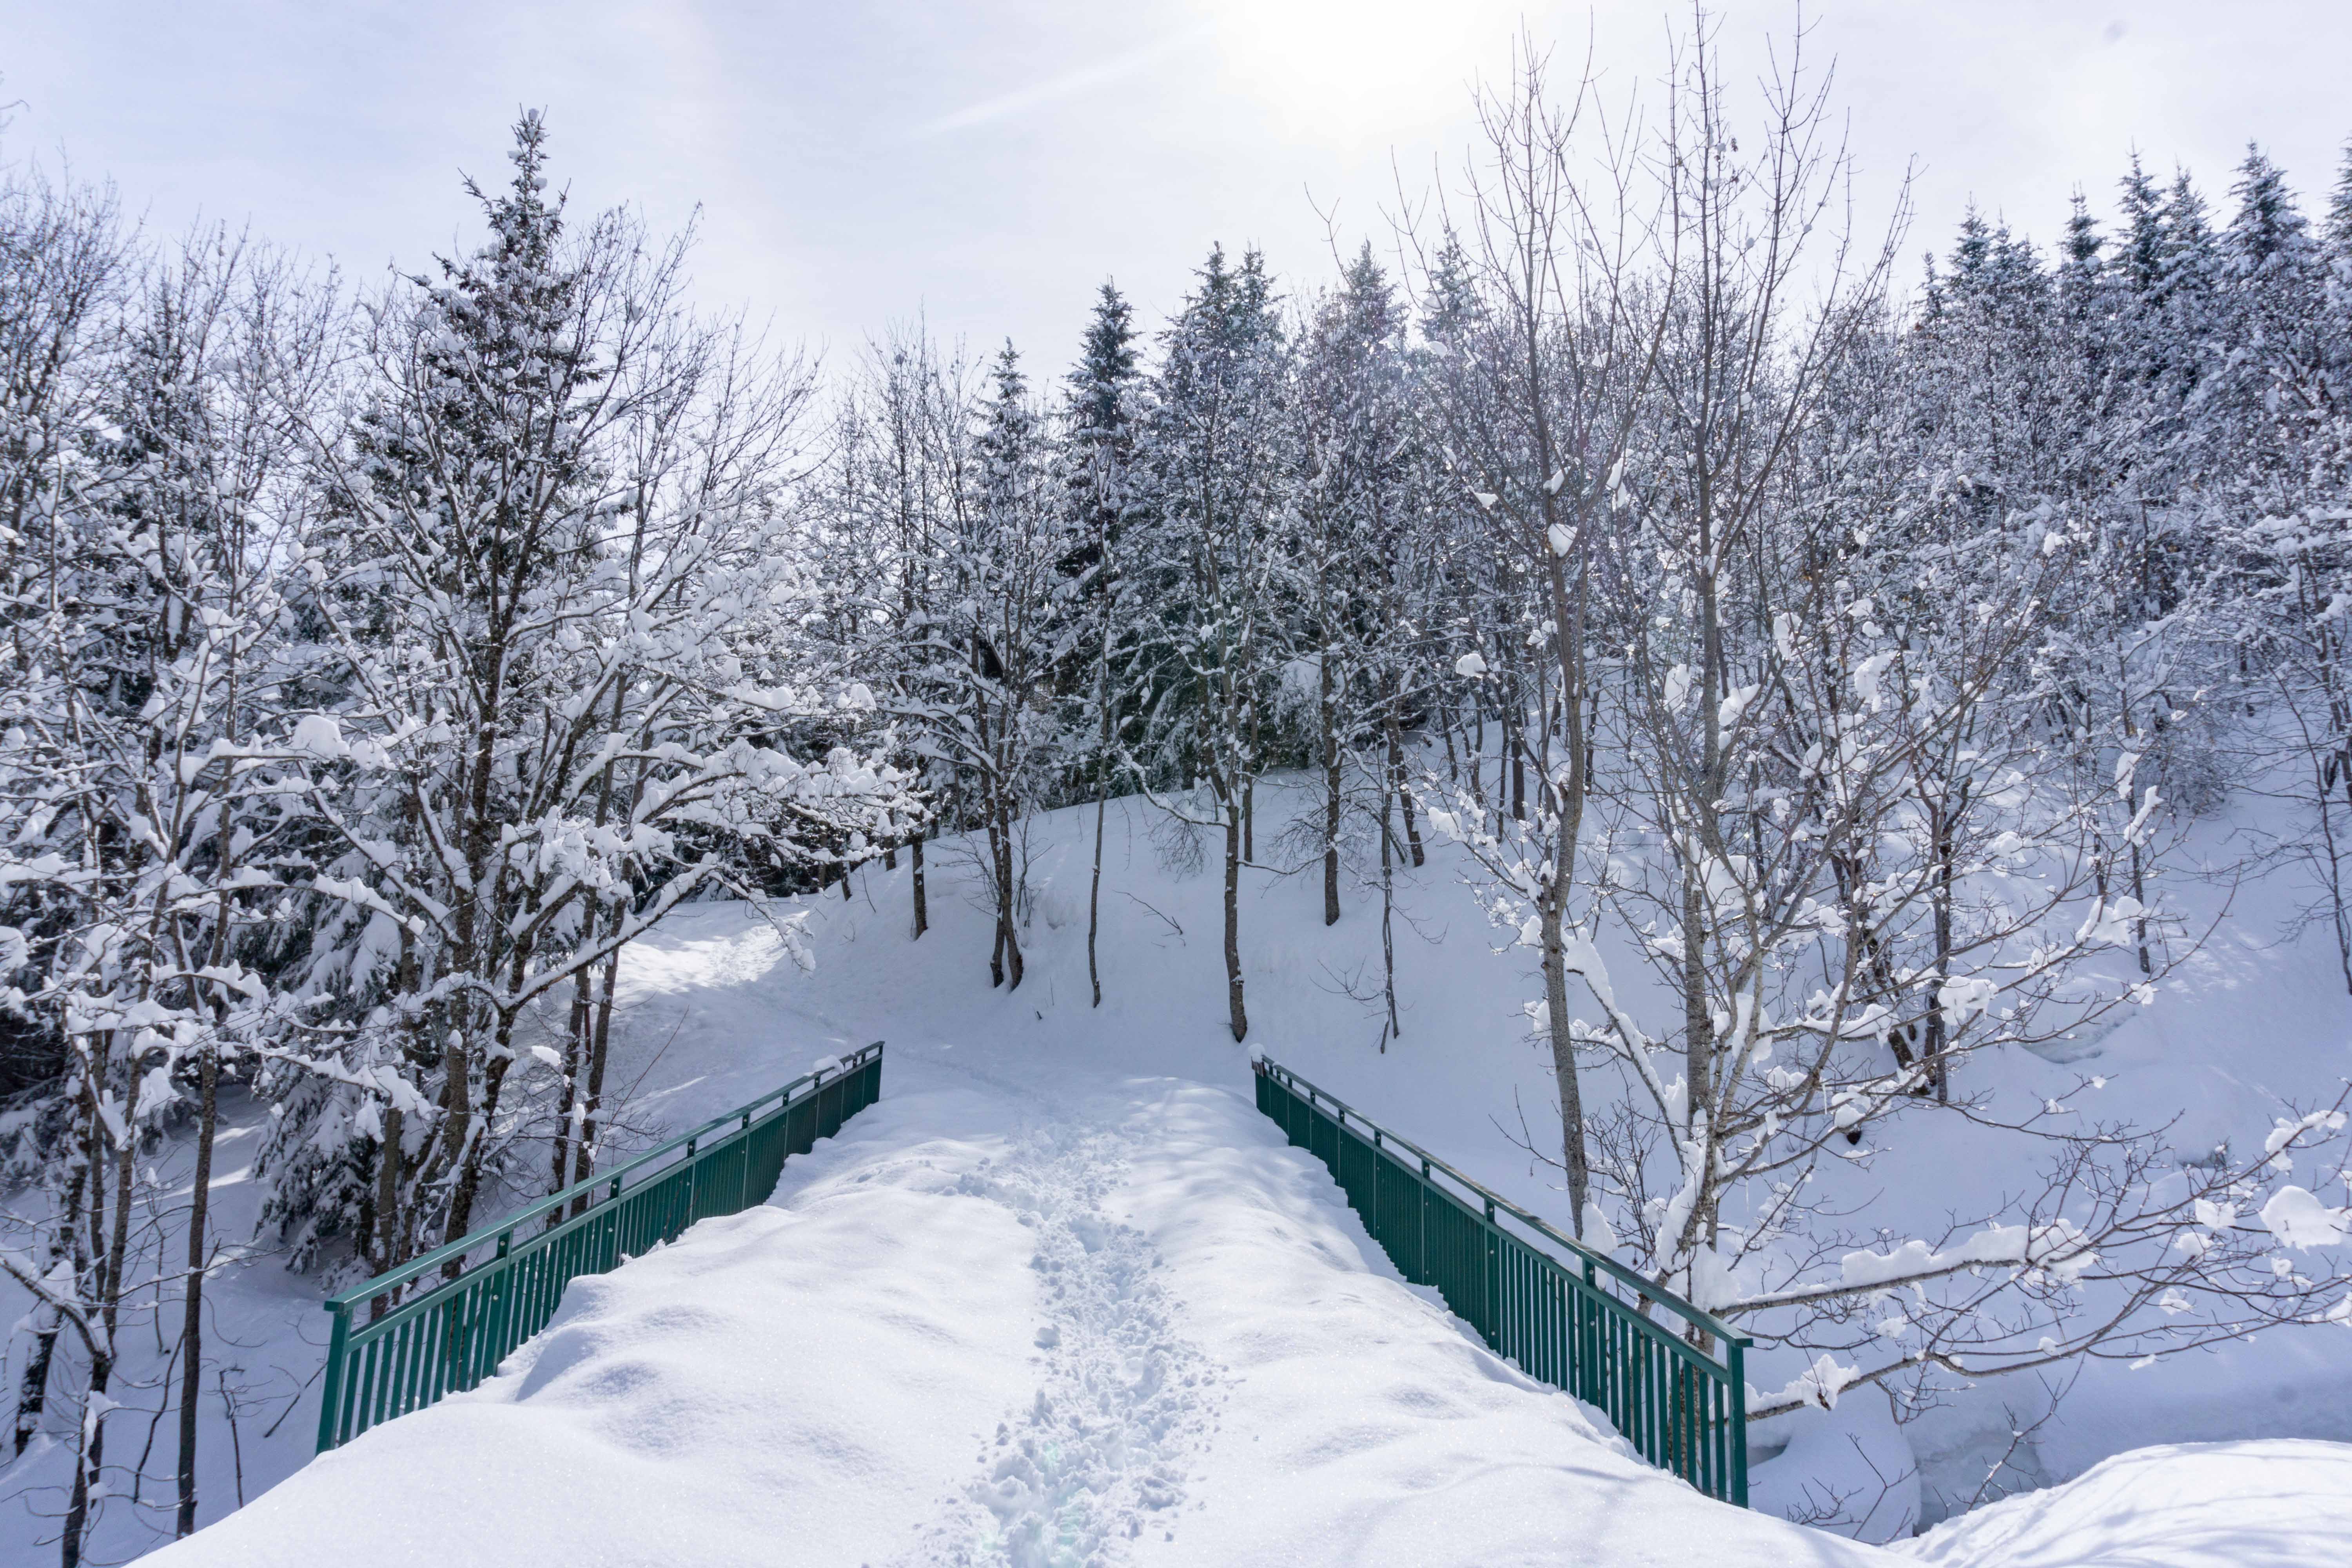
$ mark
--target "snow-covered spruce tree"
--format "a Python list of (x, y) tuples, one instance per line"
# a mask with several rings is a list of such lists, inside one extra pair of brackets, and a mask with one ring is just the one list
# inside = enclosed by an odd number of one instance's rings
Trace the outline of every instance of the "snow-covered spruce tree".
[[(302, 799), (320, 837), (314, 938), (298, 978), (320, 1003), (306, 1048), (278, 1058), (267, 1217), (290, 1234), (299, 1261), (336, 1241), (377, 1270), (469, 1227), (491, 1181), (520, 1174), (509, 1158), (532, 1085), (571, 1110), (557, 1130), (557, 1179), (592, 1170), (603, 1024), (583, 1043), (575, 1031), (610, 996), (613, 961), (631, 942), (724, 871), (719, 855), (687, 844), (738, 835), (802, 861), (891, 838), (913, 806), (898, 774), (842, 749), (804, 761), (776, 743), (792, 725), (840, 708), (845, 698), (803, 685), (793, 630), (807, 584), (790, 489), (805, 378), (692, 320), (679, 304), (683, 244), (649, 253), (631, 221), (607, 213), (575, 236), (545, 188), (545, 127), (531, 114), (518, 124), (510, 185), (480, 200), (490, 234), (481, 249), (393, 289), (366, 311), (352, 418), (310, 443), (337, 513), (303, 555), (318, 662), (308, 679), (320, 709), (291, 721), (287, 742), (308, 758)], [(574, 1032), (562, 1050), (530, 1045), (526, 1021), (571, 999)]]
[(1144, 418), (1138, 351), (1130, 305), (1108, 281), (1101, 288), (1076, 364), (1067, 380), (1061, 481), (1075, 534), (1062, 568), (1072, 579), (1061, 689), (1074, 694), (1073, 747), (1091, 745), (1077, 768), (1093, 788), (1095, 817), (1088, 896), (1087, 946), (1092, 1005), (1100, 1006), (1102, 993), (1097, 945), (1107, 801), (1121, 777), (1116, 761), (1124, 721), (1133, 718), (1125, 670), (1130, 653), (1122, 564), (1129, 550), (1129, 529), (1145, 511), (1139, 469), (1138, 440)]
[[(1405, 399), (1404, 308), (1367, 247), (1344, 271), (1340, 286), (1313, 307), (1299, 338), (1292, 412), (1297, 431), (1291, 445), (1299, 549), (1295, 671), (1313, 670), (1308, 756), (1319, 795), (1317, 815), (1298, 821), (1299, 846), (1321, 868), (1324, 924), (1339, 921), (1342, 835), (1356, 805), (1349, 762), (1368, 744), (1382, 757), (1371, 772), (1396, 788), (1409, 681), (1416, 689), (1422, 673), (1402, 649), (1412, 633), (1398, 590), (1411, 522), (1412, 436)], [(1402, 797), (1408, 825), (1413, 822), (1409, 795)]]
[[(1806, 502), (1839, 509), (1834, 564), (1856, 613), (1898, 628), (1899, 663), (1910, 671), (1983, 668), (1984, 694), (1952, 714), (1948, 732), (1910, 752), (1911, 791), (1936, 873), (1918, 951), (1875, 945), (1877, 923), (1867, 904), (1874, 885), (1859, 866), (1842, 868), (1841, 890), (1853, 940), (1868, 940), (1874, 966), (1912, 969), (1919, 980), (1908, 1005), (1895, 1005), (1885, 1039), (1898, 1067), (1925, 1059), (1936, 1095), (1949, 1096), (1945, 1015), (1934, 996), (1956, 970), (1962, 862), (1982, 862), (1988, 843), (2011, 826), (2005, 802), (2049, 789), (2089, 804), (2093, 889), (2130, 921), (2137, 944), (2147, 949), (2151, 810), (2146, 782), (2116, 794), (2117, 754), (2088, 751), (2063, 721), (2063, 691), (2051, 678), (2052, 652), (2068, 649), (2058, 622), (2083, 591), (2078, 563), (2092, 540), (2101, 472), (2096, 407), (2085, 397), (2079, 340), (2032, 247), (1969, 213), (1946, 269), (1931, 272), (1925, 305), (1907, 331), (1857, 353), (1824, 427), (1807, 433)], [(2111, 846), (2098, 838), (2118, 809), (2123, 816)], [(2126, 894), (2116, 862), (2118, 846), (2131, 867)], [(2092, 258), (2077, 234), (2074, 265)]]
[[(1487, 545), (1487, 516), (1474, 494), (1449, 472), (1434, 424), (1420, 417), (1412, 453), (1414, 531), (1426, 559), (1420, 596), (1423, 626), (1430, 635), (1433, 667), (1420, 672), (1430, 700), (1425, 721), (1444, 744), (1447, 765), (1444, 792), (1464, 791), (1477, 810), (1487, 809), (1484, 765), (1495, 752), (1496, 803), (1507, 801), (1510, 748), (1488, 745), (1489, 721), (1502, 721), (1495, 701), (1507, 688), (1488, 672), (1507, 669), (1513, 643), (1500, 629), (1512, 616), (1498, 584), (1514, 574)], [(1439, 384), (1439, 372), (1477, 318), (1481, 306), (1459, 240), (1448, 234), (1428, 258), (1417, 313), (1418, 340), (1407, 352), (1413, 391)], [(1465, 665), (1445, 663), (1473, 652), (1479, 657)]]
[[(970, 456), (965, 366), (942, 361), (938, 347), (919, 321), (869, 345), (855, 382), (841, 396), (826, 482), (816, 505), (821, 611), (812, 628), (842, 670), (881, 697), (882, 713), (919, 703), (935, 680), (931, 666), (947, 653), (943, 640), (930, 635), (947, 588), (940, 563)], [(932, 808), (925, 817), (906, 824), (901, 844), (910, 855), (910, 931), (919, 940), (929, 926), (925, 838), (961, 810), (952, 771), (942, 766), (919, 723), (897, 729), (892, 762), (917, 773), (919, 794)]]
[[(2206, 520), (2200, 414), (2214, 363), (2218, 258), (2200, 201), (2183, 172), (2163, 199), (2136, 163), (2123, 184), (2125, 231), (2116, 253), (2098, 267), (2077, 247), (2063, 284), (2094, 311), (2084, 320), (2063, 309), (2060, 348), (2077, 395), (2064, 495), (2071, 515), (2090, 524), (2086, 559), (2056, 608), (2059, 628), (2049, 650), (2058, 721), (2070, 742), (2081, 795), (2105, 798), (2093, 870), (2098, 895), (2149, 906), (2153, 853), (2143, 830), (2148, 791), (2189, 810), (2210, 808), (2225, 784), (2210, 734), (2220, 716), (2199, 700), (2218, 687), (2210, 635), (2213, 531)], [(2138, 920), (2133, 930), (2142, 974), (2155, 973), (2164, 950), (2163, 931)], [(2135, 791), (2107, 787), (2129, 776)]]
[(1046, 800), (1065, 761), (1060, 717), (1051, 694), (1070, 581), (1060, 568), (1072, 545), (1070, 510), (1059, 497), (1045, 429), (1010, 343), (992, 362), (985, 400), (976, 409), (959, 399), (940, 405), (952, 423), (937, 433), (950, 451), (948, 514), (935, 542), (940, 606), (921, 629), (928, 646), (910, 671), (908, 717), (929, 753), (955, 777), (966, 821), (977, 815), (986, 837), (979, 868), (993, 913), (991, 983), (1018, 988), (1025, 973), (1019, 935), (1027, 906), (1028, 815)]
[(2212, 644), (2213, 683), (2233, 690), (2245, 786), (2289, 808), (2263, 857), (2308, 879), (2303, 918), (2331, 929), (2347, 987), (2352, 988), (2352, 672), (2340, 625), (2352, 584), (2352, 385), (2345, 289), (2327, 287), (2332, 255), (2311, 235), (2277, 168), (2251, 148), (2235, 190), (2239, 205), (2223, 237), (2219, 312), (2228, 348), (2203, 390), (2194, 430), (2202, 448), (2202, 504), (2223, 544), (2203, 592), (2200, 629)]
[(1402, 1028), (1394, 967), (1397, 862), (1424, 863), (1419, 777), (1406, 735), (1424, 716), (1443, 638), (1430, 630), (1445, 591), (1435, 497), (1456, 489), (1432, 463), (1425, 430), (1412, 416), (1408, 306), (1367, 247), (1343, 268), (1337, 286), (1310, 301), (1299, 331), (1292, 405), (1296, 559), (1288, 613), (1295, 626), (1280, 691), (1285, 735), (1295, 736), (1317, 795), (1315, 810), (1298, 816), (1282, 837), (1286, 857), (1301, 868), (1320, 866), (1325, 924), (1339, 920), (1342, 865), (1380, 896), (1381, 977), (1377, 994), (1352, 975), (1335, 975), (1345, 991), (1382, 1013), (1381, 1047)]
[(1287, 520), (1285, 399), (1288, 395), (1289, 347), (1262, 257), (1253, 250), (1234, 268), (1221, 248), (1213, 250), (1192, 294), (1166, 333), (1146, 447), (1158, 517), (1127, 569), (1139, 614), (1150, 619), (1138, 657), (1138, 685), (1150, 695), (1129, 752), (1137, 776), (1176, 786), (1156, 796), (1171, 824), (1184, 833), (1213, 827), (1220, 836), (1228, 1026), (1238, 1043), (1248, 1032), (1239, 937), (1239, 882), (1242, 865), (1255, 858), (1254, 804), (1286, 634), (1281, 584), (1293, 565), (1282, 543)]

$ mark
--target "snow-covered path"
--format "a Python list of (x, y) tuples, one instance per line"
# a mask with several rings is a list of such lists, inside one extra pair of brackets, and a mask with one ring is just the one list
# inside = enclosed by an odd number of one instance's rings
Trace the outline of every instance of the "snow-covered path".
[(677, 1245), (572, 1289), (561, 1319), (481, 1389), (371, 1433), (158, 1559), (172, 1568), (314, 1563), (686, 1564), (1445, 1564), (1717, 1563), (1828, 1565), (1892, 1561), (1885, 1553), (1713, 1502), (1628, 1457), (1578, 1404), (1505, 1366), (1387, 1267), (1327, 1178), (1231, 1089), (1170, 1078), (1008, 1077), (1002, 1057), (976, 1073), (940, 1048), (891, 1053), (882, 1102), (789, 1169), (771, 1205), (698, 1226)]

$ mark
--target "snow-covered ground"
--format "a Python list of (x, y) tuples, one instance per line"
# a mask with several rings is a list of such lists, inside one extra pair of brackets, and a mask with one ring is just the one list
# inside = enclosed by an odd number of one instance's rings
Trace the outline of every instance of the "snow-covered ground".
[(1939, 1568), (2296, 1568), (2345, 1562), (2352, 1545), (2352, 1446), (2308, 1441), (2259, 1440), (2220, 1444), (2163, 1445), (2136, 1449), (2103, 1462), (2074, 1481), (1989, 1504), (1901, 1545), (1905, 1552)]
[[(670, 1249), (572, 1289), (562, 1319), (478, 1393), (393, 1425), (306, 1468), (316, 1394), (294, 1397), (325, 1322), (309, 1286), (261, 1259), (213, 1288), (252, 1380), (282, 1391), (247, 1415), (236, 1457), (253, 1505), (162, 1559), (173, 1564), (333, 1561), (768, 1562), (783, 1540), (807, 1563), (1893, 1563), (1877, 1550), (1770, 1518), (1831, 1489), (1879, 1489), (1864, 1531), (1884, 1538), (1968, 1502), (1997, 1465), (1997, 1491), (2066, 1480), (2129, 1448), (2270, 1439), (2135, 1455), (2081, 1481), (1973, 1513), (1905, 1547), (1938, 1563), (2321, 1564), (2352, 1560), (2352, 1469), (2333, 1444), (2304, 1444), (2289, 1480), (2275, 1439), (2352, 1439), (2352, 1331), (2317, 1326), (2144, 1368), (2094, 1368), (2051, 1412), (2042, 1385), (1986, 1385), (1900, 1428), (1867, 1392), (1758, 1433), (1757, 1512), (1726, 1510), (1618, 1454), (1595, 1416), (1501, 1364), (1385, 1264), (1321, 1172), (1249, 1108), (1248, 1054), (1225, 1031), (1215, 878), (1163, 872), (1136, 814), (1113, 810), (1103, 904), (1104, 1006), (1088, 1007), (1084, 931), (1088, 812), (1040, 821), (1027, 983), (1015, 994), (987, 985), (988, 925), (943, 849), (932, 857), (932, 931), (908, 941), (907, 869), (861, 871), (855, 895), (796, 902), (815, 970), (741, 905), (691, 907), (629, 956), (618, 1082), (641, 1128), (677, 1127), (744, 1100), (846, 1046), (888, 1040), (883, 1101), (787, 1172), (772, 1206), (704, 1225)], [(1252, 872), (1244, 889), (1252, 1049), (1263, 1049), (1535, 1209), (1561, 1219), (1559, 1194), (1514, 1141), (1525, 1124), (1542, 1143), (1548, 1068), (1525, 1038), (1529, 954), (1499, 947), (1442, 847), (1400, 887), (1402, 1036), (1378, 1050), (1376, 902), (1323, 929), (1316, 886)], [(2274, 913), (2239, 889), (2231, 918), (2153, 1006), (2092, 1045), (2116, 1112), (2189, 1117), (2179, 1141), (2260, 1138), (2277, 1100), (2352, 1071), (2352, 1017), (2323, 944), (2275, 941)], [(1895, 1224), (1966, 1206), (1991, 1179), (1927, 1137), (1877, 1163)], [(58, 1463), (54, 1448), (9, 1472), (0, 1562), (34, 1561)], [(116, 1560), (155, 1542), (156, 1516), (111, 1499), (100, 1542)], [(208, 1429), (204, 1519), (228, 1511), (228, 1432)], [(1998, 1065), (2028, 1092), (2078, 1069), (2021, 1056)], [(1749, 1375), (1769, 1388), (1792, 1372), (1764, 1354)], [(2267, 1465), (2268, 1491), (2228, 1479)]]

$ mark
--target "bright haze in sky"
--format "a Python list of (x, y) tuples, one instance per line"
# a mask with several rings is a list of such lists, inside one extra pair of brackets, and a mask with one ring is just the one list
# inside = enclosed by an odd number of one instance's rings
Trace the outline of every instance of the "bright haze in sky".
[[(460, 171), (494, 184), (519, 106), (548, 110), (558, 180), (584, 205), (634, 202), (663, 230), (702, 210), (697, 290), (839, 356), (889, 323), (916, 316), (984, 352), (1008, 333), (1048, 373), (1067, 363), (1097, 282), (1114, 277), (1151, 324), (1178, 301), (1211, 242), (1261, 246), (1292, 288), (1328, 276), (1332, 246), (1391, 245), (1389, 214), (1466, 150), (1473, 80), (1506, 77), (1520, 20), (1571, 76), (1590, 46), (1607, 90), (1655, 92), (1670, 24), (1657, 0), (1550, 8), (1469, 0), (969, 0), (962, 4), (467, 1), (0, 0), (0, 99), (16, 101), (0, 152), (113, 179), (128, 210), (166, 232), (203, 216), (240, 223), (373, 280), (393, 261), (413, 270), (478, 229), (457, 185)], [(1807, 59), (1834, 68), (1865, 213), (1881, 221), (1908, 165), (1917, 216), (1905, 248), (1943, 252), (1970, 200), (2047, 244), (2079, 184), (2103, 216), (2135, 147), (2161, 179), (2185, 163), (2220, 211), (2249, 139), (2284, 165), (2308, 212), (2322, 205), (2352, 121), (2341, 74), (2352, 53), (2352, 5), (2343, 0), (1825, 0), (1808, 12)], [(1798, 17), (1792, 5), (1718, 6), (1727, 77), (1748, 84)]]

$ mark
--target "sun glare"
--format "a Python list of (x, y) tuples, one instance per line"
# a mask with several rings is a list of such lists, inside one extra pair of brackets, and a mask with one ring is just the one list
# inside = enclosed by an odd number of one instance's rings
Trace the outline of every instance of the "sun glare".
[(1391, 140), (1397, 132), (1449, 117), (1463, 109), (1472, 79), (1504, 57), (1522, 6), (1497, 0), (1454, 0), (1439, 6), (1405, 0), (1194, 0), (1210, 30), (1223, 68), (1236, 87), (1264, 103), (1271, 116), (1289, 133), (1336, 143)]

